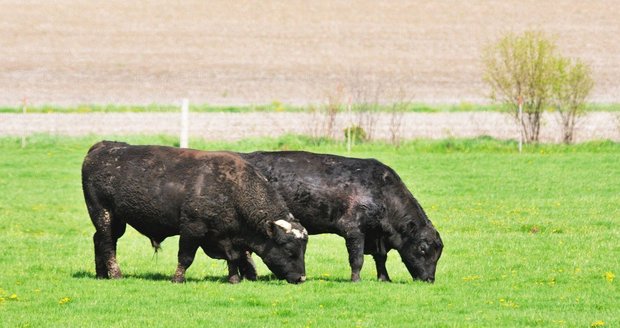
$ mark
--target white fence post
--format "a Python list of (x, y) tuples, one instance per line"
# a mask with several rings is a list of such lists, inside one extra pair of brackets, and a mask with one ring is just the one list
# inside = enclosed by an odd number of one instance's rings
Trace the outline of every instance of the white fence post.
[(22, 107), (23, 121), (24, 123), (22, 127), (21, 145), (21, 149), (26, 147), (26, 134), (27, 126), (26, 128), (27, 121), (26, 117), (27, 109), (27, 99), (25, 96), (22, 100)]
[(181, 112), (181, 122), (180, 143), (180, 147), (183, 148), (188, 148), (188, 139), (189, 117), (189, 103), (188, 99), (183, 99), (182, 103)]
[(520, 153), (522, 152), (523, 138), (524, 140), (523, 124), (523, 98), (524, 97), (520, 96), (518, 98), (518, 114), (520, 122), (520, 128), (519, 126), (520, 134), (518, 146), (519, 152)]

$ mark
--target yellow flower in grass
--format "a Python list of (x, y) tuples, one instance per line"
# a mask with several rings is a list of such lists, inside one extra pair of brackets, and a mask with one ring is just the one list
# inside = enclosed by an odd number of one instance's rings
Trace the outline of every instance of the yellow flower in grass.
[(513, 308), (518, 308), (519, 306), (518, 304), (511, 300), (507, 300), (502, 298), (499, 300), (499, 304), (504, 307)]
[(478, 275), (470, 275), (472, 276), (467, 276), (462, 278), (464, 282), (465, 281), (472, 281), (480, 279), (480, 276)]
[(600, 327), (605, 326), (605, 322), (601, 320), (598, 320), (594, 322), (591, 325), (591, 327)]
[(69, 297), (64, 297), (60, 299), (59, 302), (60, 305), (63, 305), (68, 303), (72, 301), (71, 300)]
[(613, 272), (606, 272), (605, 274), (605, 278), (608, 282), (612, 283), (615, 278), (615, 276)]

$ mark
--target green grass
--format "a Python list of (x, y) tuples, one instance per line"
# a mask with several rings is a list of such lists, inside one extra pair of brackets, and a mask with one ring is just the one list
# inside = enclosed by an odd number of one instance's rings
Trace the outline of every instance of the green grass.
[[(188, 273), (188, 282), (179, 286), (168, 281), (176, 265), (177, 237), (164, 241), (162, 252), (155, 257), (148, 240), (131, 229), (118, 241), (119, 261), (126, 278), (118, 281), (94, 280), (93, 229), (85, 209), (80, 186), (80, 164), (89, 146), (101, 138), (94, 136), (78, 138), (34, 136), (22, 150), (18, 138), (0, 138), (0, 318), (2, 326), (54, 326), (61, 327), (104, 326), (127, 327), (149, 326), (200, 327), (258, 326), (429, 327), (508, 327), (512, 326), (585, 327), (602, 323), (608, 327), (620, 326), (618, 279), (620, 274), (620, 144), (601, 142), (573, 146), (531, 145), (520, 155), (513, 143), (483, 138), (472, 140), (413, 141), (396, 148), (379, 144), (357, 145), (350, 156), (378, 158), (395, 169), (417, 197), (442, 235), (446, 247), (438, 266), (436, 284), (413, 282), (393, 250), (387, 266), (394, 283), (376, 283), (373, 260), (367, 256), (360, 283), (348, 283), (349, 271), (343, 239), (329, 235), (311, 236), (306, 256), (308, 282), (295, 286), (271, 279), (267, 268), (259, 262), (260, 281), (230, 285), (224, 282), (226, 264), (199, 253)], [(329, 141), (290, 136), (278, 139), (252, 139), (235, 143), (192, 141), (193, 147), (216, 150), (296, 149), (345, 154), (344, 145)], [(175, 139), (163, 136), (114, 138), (135, 143), (175, 144)]]
[[(140, 105), (95, 105), (84, 104), (75, 106), (64, 106), (46, 105), (27, 107), (27, 113), (111, 113), (134, 112), (140, 113), (145, 112), (157, 113), (162, 112), (176, 112), (180, 110), (180, 105), (164, 105), (160, 104)], [(223, 106), (204, 104), (196, 104), (190, 105), (190, 111), (199, 113), (218, 112), (240, 113), (259, 112), (302, 112), (320, 108), (321, 105), (307, 106), (294, 106), (275, 101), (269, 104), (264, 104), (248, 106)], [(480, 104), (465, 102), (453, 104), (440, 104), (412, 103), (405, 107), (398, 109), (407, 112), (434, 113), (457, 112), (498, 112), (503, 110), (501, 105), (487, 104)], [(591, 103), (587, 105), (587, 110), (592, 111), (597, 111), (620, 112), (620, 103)], [(0, 113), (22, 113), (23, 108), (19, 107), (4, 106), (6, 107), (0, 107)], [(383, 105), (375, 109), (379, 111), (388, 111), (392, 110), (390, 105)], [(353, 106), (352, 110), (356, 111), (360, 110), (358, 106)], [(342, 107), (342, 112), (346, 109)]]

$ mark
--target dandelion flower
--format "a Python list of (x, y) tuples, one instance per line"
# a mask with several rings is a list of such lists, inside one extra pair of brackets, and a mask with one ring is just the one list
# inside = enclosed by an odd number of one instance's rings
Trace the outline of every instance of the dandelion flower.
[(464, 282), (465, 281), (472, 281), (480, 279), (480, 276), (478, 275), (470, 275), (472, 276), (467, 276), (462, 278)]
[(605, 278), (608, 282), (612, 283), (615, 277), (615, 276), (613, 272), (606, 272), (605, 274)]

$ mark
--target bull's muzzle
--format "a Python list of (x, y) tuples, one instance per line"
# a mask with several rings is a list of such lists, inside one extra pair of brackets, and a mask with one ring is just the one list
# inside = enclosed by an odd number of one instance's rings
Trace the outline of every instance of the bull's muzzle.
[(302, 283), (306, 281), (306, 277), (305, 275), (301, 275), (297, 277), (294, 277), (287, 279), (288, 282), (294, 284), (298, 284)]

